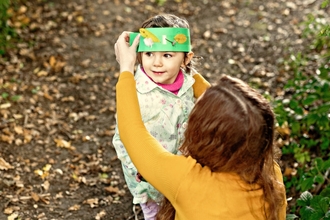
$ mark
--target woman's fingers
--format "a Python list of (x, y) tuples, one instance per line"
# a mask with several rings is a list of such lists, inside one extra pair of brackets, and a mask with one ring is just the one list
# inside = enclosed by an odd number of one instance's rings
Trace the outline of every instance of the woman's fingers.
[(116, 59), (120, 66), (120, 68), (121, 72), (126, 71), (134, 72), (134, 66), (136, 59), (136, 55), (137, 47), (139, 43), (139, 36), (136, 37), (130, 47), (129, 42), (130, 32), (125, 31), (118, 37), (117, 41), (114, 46)]
[(138, 34), (135, 38), (131, 46), (132, 47), (135, 49), (136, 52), (136, 49), (139, 43), (140, 38), (140, 34)]
[(118, 49), (117, 43), (114, 44), (115, 56), (116, 60), (119, 64), (119, 60)]

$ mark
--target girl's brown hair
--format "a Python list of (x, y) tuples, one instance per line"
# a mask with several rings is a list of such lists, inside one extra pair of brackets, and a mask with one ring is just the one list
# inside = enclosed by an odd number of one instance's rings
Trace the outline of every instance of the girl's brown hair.
[[(150, 18), (143, 22), (141, 26), (141, 28), (145, 28), (162, 27), (168, 27), (185, 28), (189, 28), (189, 23), (184, 19), (176, 16), (172, 14), (162, 14)], [(190, 72), (193, 67), (193, 61), (190, 61), (184, 68), (187, 73), (191, 73)], [(142, 63), (141, 53), (138, 53), (137, 58), (138, 61), (141, 65)], [(187, 53), (185, 53), (185, 59), (187, 59)]]
[[(274, 220), (278, 219), (279, 210), (284, 201), (283, 185), (276, 181), (274, 166), (274, 160), (279, 158), (278, 150), (274, 145), (274, 114), (267, 100), (261, 95), (241, 80), (227, 76), (222, 76), (216, 86), (210, 87), (196, 104), (189, 117), (187, 129), (185, 133), (185, 140), (181, 148), (184, 155), (190, 156), (203, 166), (207, 166), (214, 172), (232, 172), (236, 173), (247, 183), (252, 185), (257, 184), (263, 189), (263, 193), (265, 204), (263, 212), (266, 219)], [(165, 198), (158, 214), (158, 220), (174, 219), (175, 211), (166, 198)]]

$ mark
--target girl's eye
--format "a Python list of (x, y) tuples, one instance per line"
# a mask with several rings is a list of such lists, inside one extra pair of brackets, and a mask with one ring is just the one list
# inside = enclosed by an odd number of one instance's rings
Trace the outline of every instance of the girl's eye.
[(169, 58), (173, 57), (172, 56), (171, 54), (164, 54), (164, 57)]
[(151, 55), (152, 57), (152, 52), (145, 52), (145, 55), (150, 57)]

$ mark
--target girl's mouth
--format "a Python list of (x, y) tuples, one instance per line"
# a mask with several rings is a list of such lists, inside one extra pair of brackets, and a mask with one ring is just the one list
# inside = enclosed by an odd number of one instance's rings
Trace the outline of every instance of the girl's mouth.
[(152, 72), (156, 75), (160, 75), (164, 73), (165, 72), (158, 72), (154, 71)]

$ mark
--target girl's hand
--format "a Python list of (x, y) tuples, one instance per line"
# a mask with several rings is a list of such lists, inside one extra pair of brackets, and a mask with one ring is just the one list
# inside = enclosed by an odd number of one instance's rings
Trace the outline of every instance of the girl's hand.
[(116, 59), (120, 66), (120, 72), (128, 71), (132, 73), (133, 75), (134, 71), (134, 67), (136, 59), (136, 52), (139, 41), (140, 35), (136, 36), (135, 40), (131, 46), (129, 46), (129, 36), (130, 32), (129, 32), (124, 31), (119, 37), (117, 41), (114, 46)]
[(139, 182), (143, 181), (147, 182), (140, 173), (136, 173), (138, 174), (135, 176), (136, 181)]

